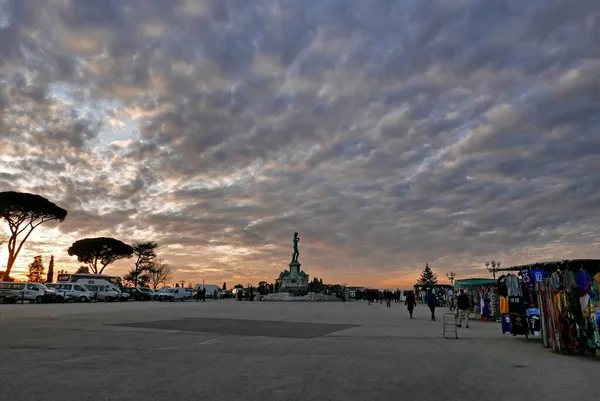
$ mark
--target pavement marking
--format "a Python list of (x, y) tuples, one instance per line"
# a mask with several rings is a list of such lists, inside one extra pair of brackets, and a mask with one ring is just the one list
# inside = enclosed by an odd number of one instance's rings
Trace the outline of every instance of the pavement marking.
[(199, 343), (196, 345), (204, 345), (209, 344), (215, 342), (216, 342), (222, 337), (218, 337), (216, 338)]
[[(168, 347), (164, 347), (152, 349), (151, 351), (159, 351), (174, 350), (192, 346), (195, 346), (192, 344), (185, 344), (181, 345)], [(203, 342), (198, 343), (195, 345), (206, 345), (217, 342), (223, 337), (218, 337), (216, 338), (210, 339)]]

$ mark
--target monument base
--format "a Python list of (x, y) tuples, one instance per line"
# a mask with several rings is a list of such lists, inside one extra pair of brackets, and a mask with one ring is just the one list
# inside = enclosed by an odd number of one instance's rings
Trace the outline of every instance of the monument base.
[(294, 260), (289, 263), (289, 270), (283, 271), (277, 281), (279, 285), (279, 292), (288, 292), (300, 294), (308, 292), (308, 275), (304, 272), (300, 270), (301, 264), (296, 260)]
[(298, 261), (293, 261), (289, 263), (290, 274), (291, 273), (296, 273), (296, 274), (300, 273), (300, 269), (301, 265)]

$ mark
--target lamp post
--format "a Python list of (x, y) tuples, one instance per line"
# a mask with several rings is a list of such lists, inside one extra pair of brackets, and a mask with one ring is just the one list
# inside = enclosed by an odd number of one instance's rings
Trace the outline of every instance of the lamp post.
[(488, 262), (487, 260), (485, 263), (485, 265), (488, 269), (489, 273), (491, 273), (493, 274), (493, 278), (496, 279), (496, 272), (498, 272), (500, 268), (501, 262), (499, 261), (492, 260)]
[(451, 283), (451, 284), (453, 288), (454, 279), (455, 281), (455, 276), (456, 276), (454, 272), (450, 271), (449, 273), (446, 273), (447, 278), (448, 278)]

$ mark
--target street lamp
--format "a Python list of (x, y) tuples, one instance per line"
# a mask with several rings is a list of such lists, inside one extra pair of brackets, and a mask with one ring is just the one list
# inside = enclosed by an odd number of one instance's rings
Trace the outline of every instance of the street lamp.
[(453, 287), (453, 283), (455, 279), (455, 273), (451, 271), (452, 272), (446, 273), (446, 275), (450, 282), (451, 280), (451, 284)]
[(485, 263), (485, 265), (488, 269), (489, 273), (491, 273), (493, 274), (493, 278), (496, 279), (496, 272), (498, 272), (500, 268), (501, 262), (499, 261), (492, 260), (488, 262), (487, 260)]

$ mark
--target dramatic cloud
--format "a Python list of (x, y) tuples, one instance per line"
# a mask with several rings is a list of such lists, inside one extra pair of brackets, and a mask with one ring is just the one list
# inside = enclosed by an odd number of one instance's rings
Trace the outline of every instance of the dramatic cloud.
[[(176, 268), (178, 279), (239, 282), (273, 280), (290, 259), (292, 232), (301, 232), (300, 259), (309, 274), (334, 281), (385, 286), (410, 285), (427, 261), (441, 274), (452, 269), (462, 276), (481, 276), (484, 260), (495, 258), (507, 265), (552, 259), (599, 257), (600, 189), (600, 8), (595, 0), (461, 1), (227, 0), (0, 0), (0, 189), (36, 192), (70, 210), (66, 222), (39, 231), (17, 263), (17, 271), (24, 271), (33, 254), (55, 254), (61, 267), (73, 269), (77, 263), (65, 253), (69, 244), (80, 237), (110, 235), (127, 242), (152, 238), (162, 244), (160, 254)], [(120, 262), (112, 270), (121, 273), (129, 262)]]

